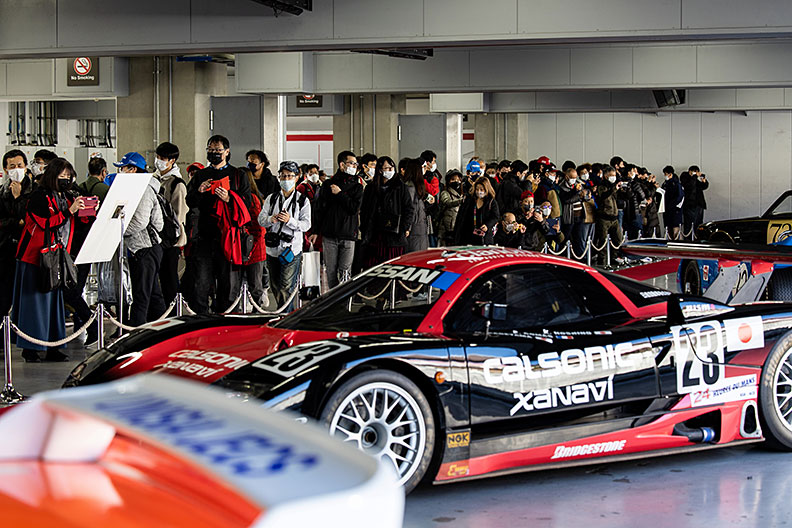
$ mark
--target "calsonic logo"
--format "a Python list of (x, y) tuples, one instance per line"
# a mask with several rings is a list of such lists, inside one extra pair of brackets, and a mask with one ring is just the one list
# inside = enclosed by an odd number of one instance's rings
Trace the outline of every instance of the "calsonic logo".
[(457, 251), (453, 250), (449, 250), (443, 253), (443, 258), (426, 261), (429, 265), (447, 262), (479, 262), (489, 260), (515, 257), (516, 256), (524, 256), (529, 253), (524, 251), (505, 248), (493, 248), (491, 249), (483, 249), (463, 250)]
[(658, 290), (660, 291), (641, 291), (640, 296), (646, 299), (653, 298), (669, 296), (671, 293), (667, 291)]
[[(517, 356), (495, 357), (485, 360), (483, 364), (483, 373), (487, 383), (495, 385), (510, 382), (519, 382), (524, 380), (546, 378), (557, 376), (561, 374), (580, 374), (586, 372), (614, 369), (618, 367), (629, 368), (633, 366), (632, 359), (623, 355), (635, 351), (635, 346), (630, 342), (614, 345), (586, 347), (585, 349), (569, 349), (560, 353), (556, 352), (541, 353), (537, 357), (538, 369), (533, 366), (529, 356)], [(500, 375), (495, 372), (501, 370)]]
[(605, 442), (588, 444), (573, 446), (567, 446), (561, 445), (556, 447), (555, 451), (551, 459), (569, 458), (572, 457), (623, 451), (627, 440), (616, 440), (618, 441)]
[(692, 407), (717, 404), (734, 401), (740, 401), (750, 399), (755, 399), (757, 396), (757, 376), (755, 374), (743, 376), (725, 378), (716, 386), (710, 387), (703, 391), (695, 392), (690, 394), (691, 402)]
[(560, 405), (568, 406), (584, 404), (592, 402), (600, 402), (613, 399), (613, 374), (605, 380), (576, 384), (561, 388), (555, 387), (523, 393), (514, 393), (513, 395), (518, 401), (510, 411), (511, 416), (522, 410), (529, 411), (554, 408)]
[(195, 350), (183, 350), (171, 354), (167, 357), (174, 359), (157, 366), (164, 369), (179, 370), (200, 377), (209, 377), (222, 371), (225, 369), (236, 370), (248, 364), (249, 361), (225, 353)]
[(382, 265), (366, 273), (367, 276), (371, 276), (417, 282), (421, 284), (430, 284), (444, 272), (437, 270), (399, 265)]

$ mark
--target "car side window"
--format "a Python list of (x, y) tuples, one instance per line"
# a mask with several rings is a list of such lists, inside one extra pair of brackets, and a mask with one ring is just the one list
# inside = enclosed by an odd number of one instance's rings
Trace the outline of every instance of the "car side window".
[(445, 328), (452, 331), (469, 332), (483, 331), (485, 327), (485, 320), (480, 314), (480, 306), (483, 301), (506, 305), (506, 320), (492, 320), (490, 331), (506, 331), (545, 328), (592, 319), (580, 298), (566, 281), (560, 279), (558, 274), (546, 267), (534, 266), (527, 266), (512, 269), (501, 270), (480, 279), (470, 286), (444, 321)]

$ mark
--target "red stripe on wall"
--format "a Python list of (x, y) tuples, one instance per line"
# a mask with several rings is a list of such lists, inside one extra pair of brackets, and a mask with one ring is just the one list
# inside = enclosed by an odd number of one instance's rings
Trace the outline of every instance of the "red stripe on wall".
[(333, 141), (333, 134), (287, 134), (286, 141)]
[(474, 140), (474, 133), (463, 133), (463, 140)]

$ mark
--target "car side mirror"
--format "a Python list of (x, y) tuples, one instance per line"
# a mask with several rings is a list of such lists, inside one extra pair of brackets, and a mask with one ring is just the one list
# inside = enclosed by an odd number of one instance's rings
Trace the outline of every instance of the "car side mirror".
[(507, 317), (507, 309), (508, 305), (489, 302), (478, 302), (476, 305), (476, 311), (481, 317), (489, 321), (504, 321)]

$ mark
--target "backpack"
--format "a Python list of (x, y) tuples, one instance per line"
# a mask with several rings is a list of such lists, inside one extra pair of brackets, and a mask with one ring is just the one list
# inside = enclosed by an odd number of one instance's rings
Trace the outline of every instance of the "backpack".
[[(168, 248), (173, 247), (178, 240), (181, 234), (181, 225), (171, 204), (167, 201), (161, 192), (155, 193), (162, 213), (163, 221), (163, 227), (158, 234), (162, 241), (162, 246)], [(174, 188), (179, 182), (174, 182)]]

